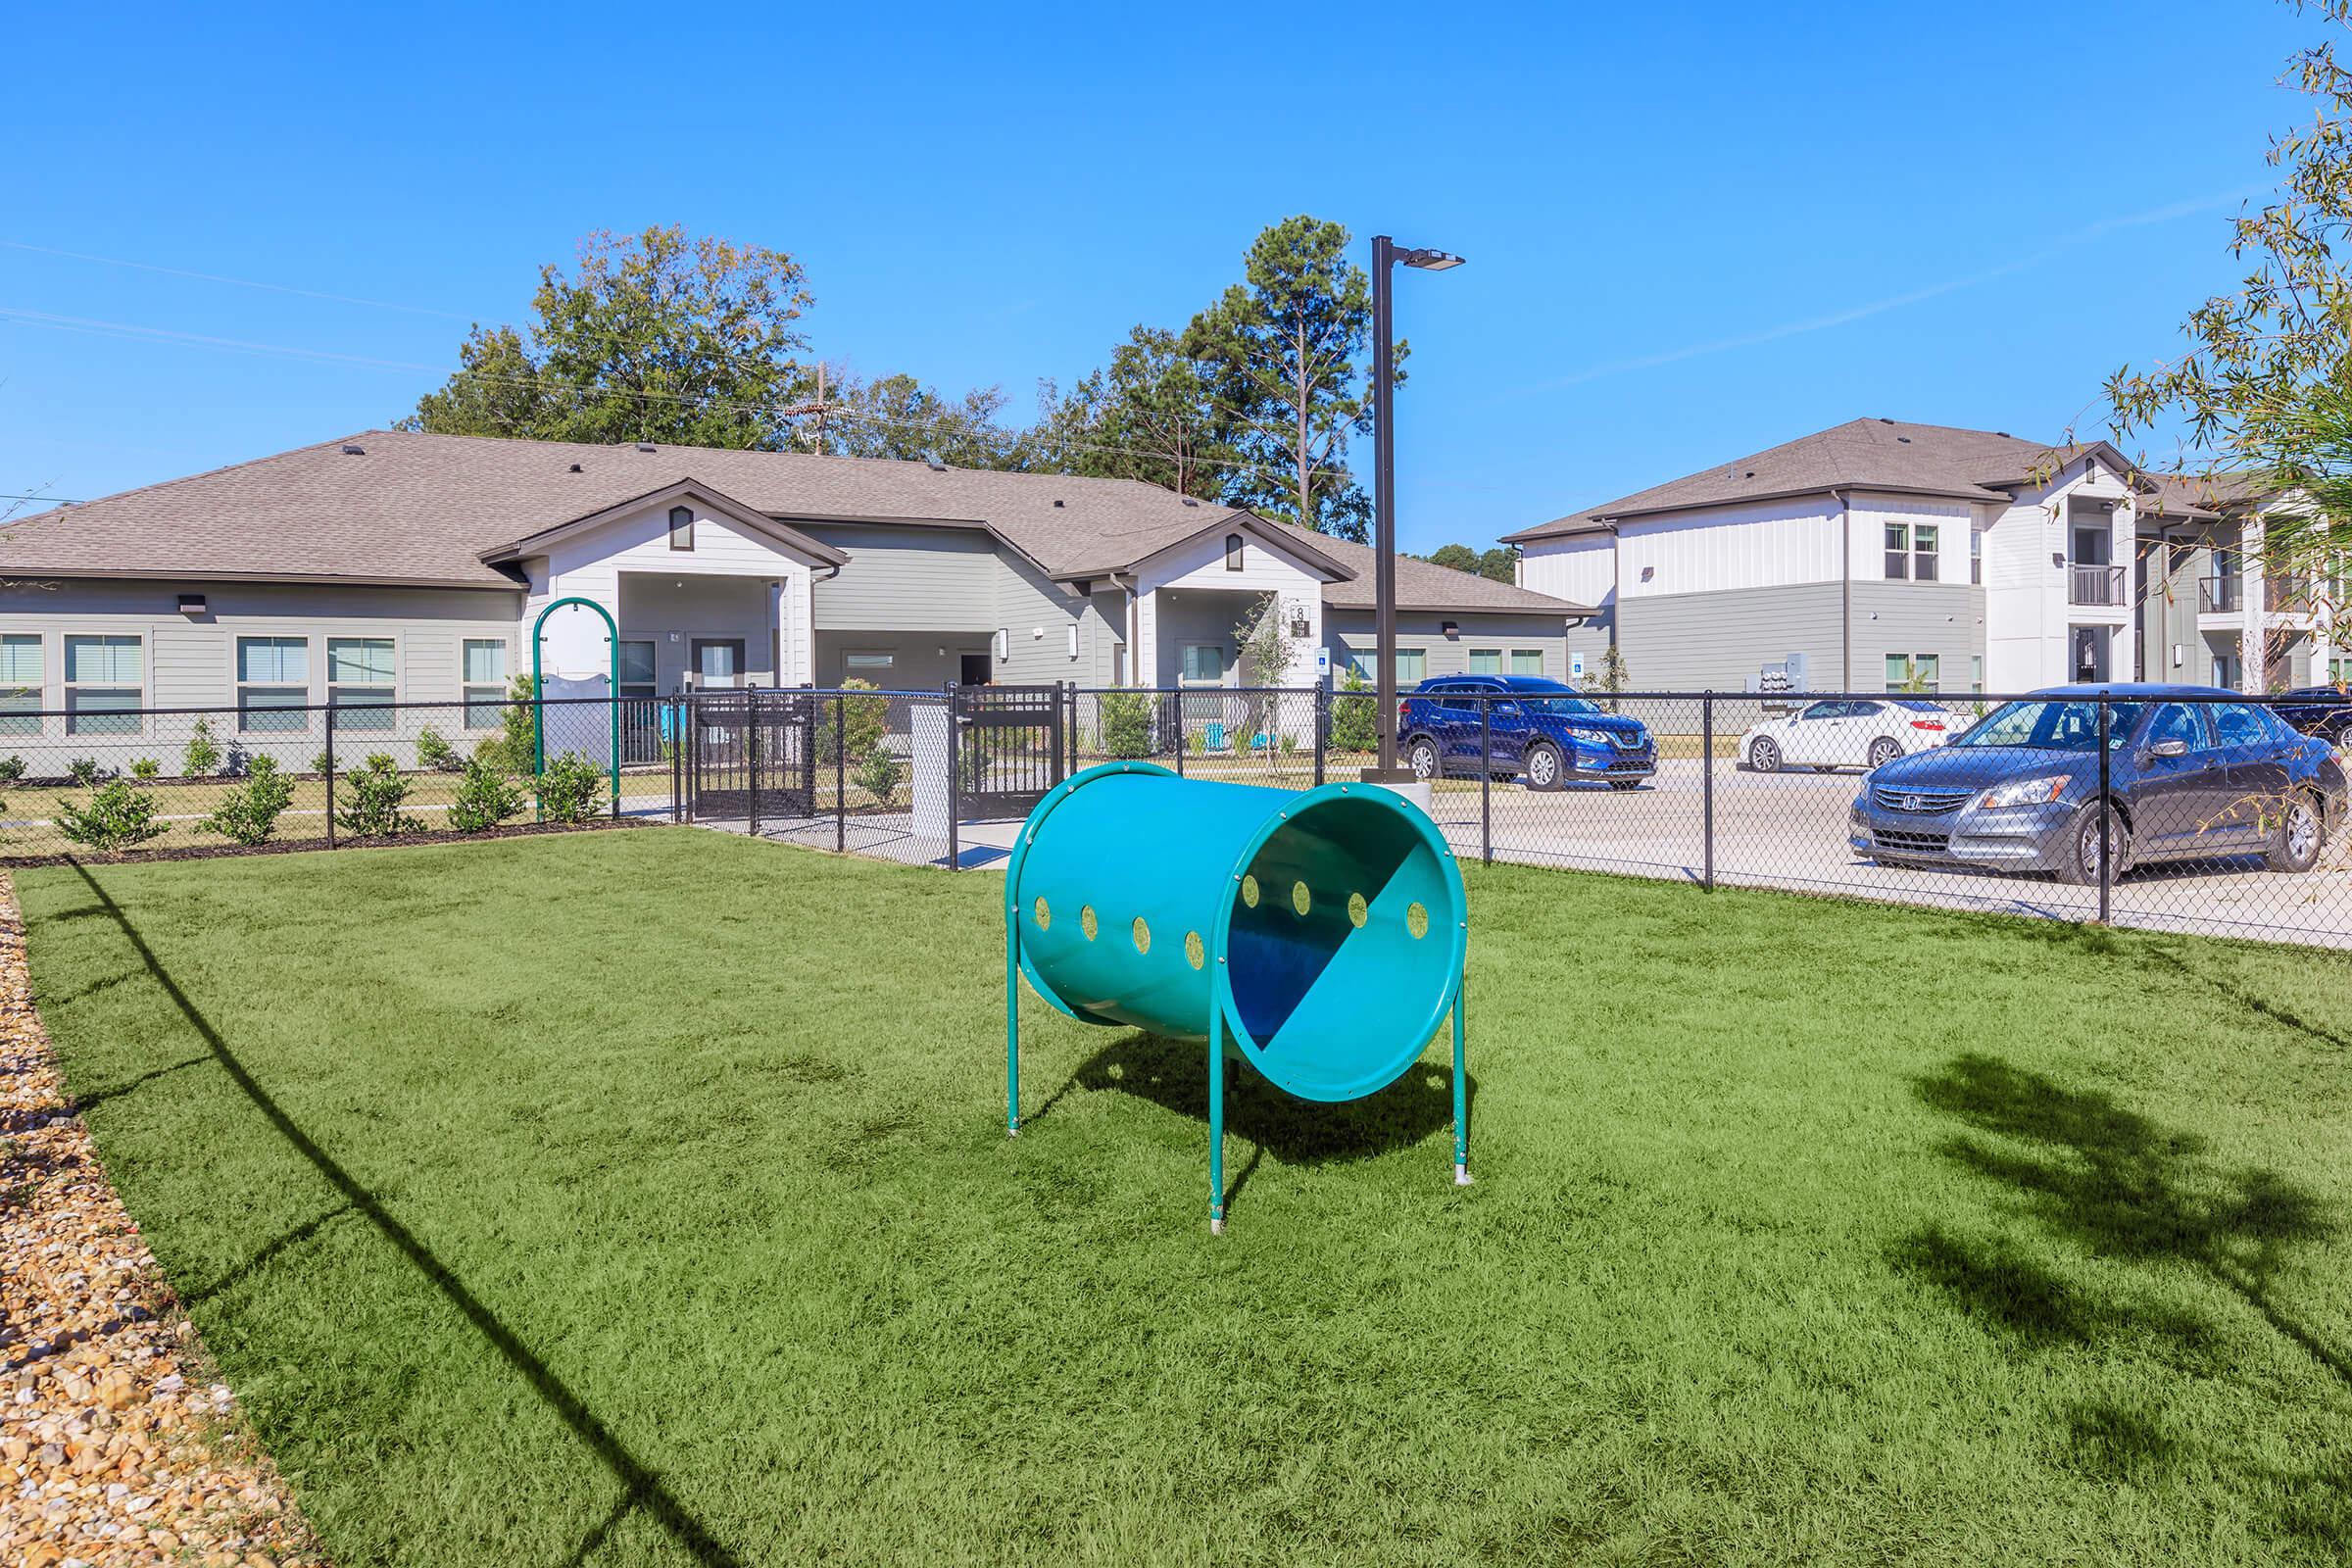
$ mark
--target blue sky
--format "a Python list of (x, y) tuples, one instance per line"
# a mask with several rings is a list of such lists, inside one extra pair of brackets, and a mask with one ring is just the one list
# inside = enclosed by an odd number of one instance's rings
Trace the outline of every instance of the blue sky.
[(2144, 2), (2129, 5), (1525, 7), (1170, 8), (743, 8), (730, 15), (574, 4), (543, 21), (420, 7), (204, 17), (176, 8), (34, 7), (14, 19), (10, 150), (0, 212), (0, 489), (88, 497), (394, 420), (446, 372), (467, 321), (520, 319), (540, 263), (567, 258), (582, 232), (669, 221), (792, 251), (808, 269), (815, 347), (869, 373), (906, 369), (949, 390), (1000, 382), (1026, 414), (1038, 378), (1083, 375), (1134, 322), (1179, 324), (1227, 283), (1258, 228), (1296, 211), (1466, 254), (1465, 269), (1399, 278), (1399, 327), (1415, 348), (1399, 416), (1399, 524), (1407, 549), (1494, 536), (1851, 416), (1879, 415), (2055, 436), (2087, 408), (2117, 364), (2172, 353), (2185, 309), (2236, 277), (2226, 248), (2230, 212), (2267, 183), (2266, 138), (2309, 111), (2276, 81), (2285, 55), (2321, 25), (2276, 5)]

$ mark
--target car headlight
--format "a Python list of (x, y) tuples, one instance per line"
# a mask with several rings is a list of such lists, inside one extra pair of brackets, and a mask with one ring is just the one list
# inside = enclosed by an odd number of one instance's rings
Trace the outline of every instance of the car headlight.
[(2072, 781), (2072, 774), (2056, 774), (2015, 781), (1996, 786), (1984, 792), (1977, 802), (1981, 808), (1993, 808), (2045, 804), (2057, 800)]
[(1579, 743), (1593, 746), (1605, 746), (1611, 743), (1605, 732), (1591, 729), (1572, 727), (1569, 731), (1570, 738)]

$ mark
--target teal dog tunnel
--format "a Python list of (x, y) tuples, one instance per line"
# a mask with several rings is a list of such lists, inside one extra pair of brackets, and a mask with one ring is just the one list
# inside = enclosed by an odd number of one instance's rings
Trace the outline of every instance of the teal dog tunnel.
[(1468, 1184), (1462, 979), (1467, 938), (1465, 901), (1458, 869), (1434, 822), (1396, 793), (1364, 784), (1330, 784), (1305, 792), (1185, 779), (1152, 763), (1123, 762), (1088, 768), (1048, 793), (1025, 821), (1006, 870), (1007, 1131), (1019, 1132), (1018, 986), (1021, 977), (1054, 1007), (1079, 1020), (1205, 1043), (1208, 1084), (1211, 1231), (1223, 1230), (1223, 1082), (1229, 1054), (1294, 1096), (1325, 1103), (1356, 1100), (1385, 1088), (1402, 1075), (1451, 1013), (1455, 1181)]

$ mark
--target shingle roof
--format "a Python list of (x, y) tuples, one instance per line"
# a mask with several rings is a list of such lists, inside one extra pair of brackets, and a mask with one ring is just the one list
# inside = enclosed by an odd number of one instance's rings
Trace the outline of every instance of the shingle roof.
[(2141, 476), (2154, 484), (2153, 492), (2140, 505), (2140, 510), (2151, 514), (2196, 520), (2217, 519), (2226, 509), (2258, 499), (2268, 489), (2257, 476), (2246, 473), (2220, 472), (2196, 474), (2149, 472)]
[[(1052, 574), (1102, 571), (1139, 561), (1234, 514), (1139, 481), (931, 467), (929, 464), (674, 446), (607, 446), (373, 430), (42, 514), (0, 526), (0, 572), (98, 577), (270, 578), (358, 583), (514, 587), (514, 573), (486, 563), (519, 540), (690, 480), (770, 516), (793, 520), (888, 521), (984, 528)], [(1399, 602), (1455, 608), (1578, 612), (1560, 600), (1417, 562), (1399, 561)], [(1372, 552), (1316, 534), (1251, 518), (1358, 576), (1330, 584), (1331, 603), (1370, 602)]]
[(2058, 446), (1995, 432), (1861, 417), (1503, 537), (1506, 544), (1555, 538), (1598, 530), (1607, 519), (1853, 487), (1987, 502), (2010, 500), (2002, 487), (2017, 485), (2045, 465), (2058, 465), (2087, 451), (2102, 451), (2122, 469), (2130, 465), (2105, 442)]

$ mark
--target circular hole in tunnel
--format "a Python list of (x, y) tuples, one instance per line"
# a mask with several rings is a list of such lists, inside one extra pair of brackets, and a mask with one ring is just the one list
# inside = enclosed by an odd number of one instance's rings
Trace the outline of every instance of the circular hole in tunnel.
[(1097, 937), (1099, 926), (1096, 912), (1091, 904), (1082, 906), (1080, 924), (1086, 940), (1093, 941)]
[(1368, 905), (1363, 895), (1357, 892), (1351, 892), (1348, 897), (1348, 917), (1351, 925), (1359, 929), (1365, 926), (1368, 920)]
[(1309, 888), (1303, 880), (1294, 882), (1291, 894), (1291, 903), (1297, 914), (1302, 917), (1310, 912), (1312, 900)]
[(1051, 912), (1048, 901), (1042, 894), (1034, 901), (1034, 921), (1041, 930), (1051, 929)]
[(1430, 927), (1430, 919), (1427, 907), (1421, 903), (1416, 901), (1409, 904), (1406, 910), (1406, 928), (1415, 941), (1424, 938)]
[(1185, 940), (1185, 954), (1188, 961), (1193, 969), (1200, 970), (1204, 966), (1205, 950), (1202, 940), (1198, 931), (1188, 931)]
[(1243, 904), (1248, 907), (1253, 909), (1257, 907), (1260, 900), (1260, 892), (1256, 877), (1252, 874), (1247, 874), (1242, 878), (1241, 895)]
[(1145, 918), (1139, 915), (1134, 920), (1132, 926), (1132, 938), (1139, 954), (1148, 955), (1151, 949), (1152, 940), (1150, 928)]

